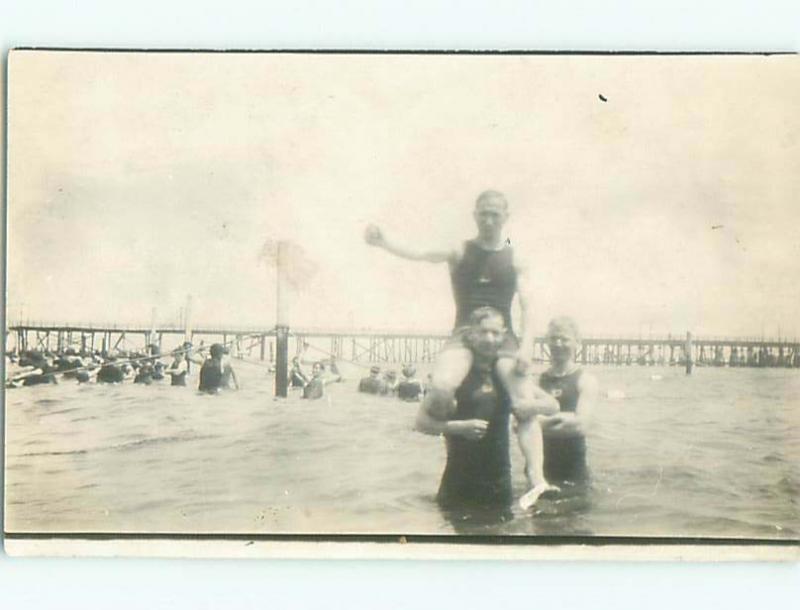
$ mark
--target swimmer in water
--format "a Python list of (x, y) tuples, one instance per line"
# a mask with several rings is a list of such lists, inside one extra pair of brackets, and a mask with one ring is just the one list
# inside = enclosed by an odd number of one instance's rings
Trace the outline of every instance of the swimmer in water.
[(385, 390), (382, 394), (392, 396), (396, 394), (398, 384), (397, 373), (393, 370), (389, 370), (384, 374), (384, 378)]
[(116, 364), (116, 357), (112, 356), (107, 356), (103, 363), (100, 367), (96, 379), (97, 383), (122, 383), (125, 379), (125, 374), (120, 366)]
[(133, 382), (135, 384), (140, 384), (151, 385), (153, 381), (154, 368), (150, 362), (145, 361), (140, 364)]
[(369, 376), (361, 379), (358, 388), (358, 392), (379, 395), (386, 394), (385, 383), (380, 376), (381, 370), (379, 366), (375, 365), (370, 368)]
[[(546, 337), (552, 366), (539, 377), (538, 386), (557, 401), (558, 407), (556, 413), (539, 415), (536, 419), (542, 430), (534, 433), (538, 437), (532, 442), (539, 443), (538, 435), (541, 439), (543, 476), (550, 482), (575, 484), (584, 483), (588, 476), (588, 470), (586, 462), (586, 434), (598, 392), (597, 380), (593, 375), (585, 371), (576, 363), (575, 358), (580, 342), (580, 337), (577, 325), (573, 319), (568, 317), (557, 317), (549, 323)], [(527, 510), (538, 498), (535, 488), (520, 499), (520, 505)]]
[(397, 395), (399, 399), (408, 402), (415, 402), (420, 400), (424, 394), (422, 384), (415, 376), (416, 372), (415, 366), (408, 364), (402, 368), (403, 379), (398, 383), (397, 390)]
[(292, 361), (292, 368), (289, 375), (291, 387), (302, 388), (306, 386), (310, 380), (306, 374), (302, 369), (299, 358), (295, 357)]
[(213, 393), (233, 387), (238, 390), (239, 386), (235, 373), (229, 362), (224, 362), (225, 350), (222, 344), (216, 343), (210, 347), (210, 356), (203, 364), (200, 371), (199, 390), (205, 392)]
[(173, 361), (164, 372), (171, 377), (171, 386), (187, 386), (187, 378), (189, 371), (189, 364), (185, 354), (180, 351), (176, 351), (174, 355)]
[(325, 394), (325, 386), (331, 383), (341, 381), (341, 376), (338, 372), (334, 361), (331, 364), (331, 375), (326, 375), (323, 362), (315, 362), (312, 367), (312, 377), (303, 388), (303, 398), (314, 400), (322, 398)]

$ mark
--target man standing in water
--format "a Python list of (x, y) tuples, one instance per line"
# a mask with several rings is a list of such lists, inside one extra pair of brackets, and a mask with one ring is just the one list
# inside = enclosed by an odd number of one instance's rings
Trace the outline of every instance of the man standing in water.
[(200, 371), (199, 390), (205, 392), (214, 393), (224, 389), (230, 389), (232, 384), (236, 389), (240, 389), (234, 371), (230, 364), (223, 361), (225, 353), (225, 349), (223, 345), (216, 343), (209, 348), (210, 356), (203, 364)]
[[(509, 418), (512, 411), (509, 393), (500, 379), (496, 364), (505, 340), (506, 330), (502, 313), (490, 307), (481, 307), (472, 312), (468, 321), (470, 325), (464, 334), (464, 344), (471, 352), (471, 367), (455, 393), (456, 411), (443, 421), (434, 410), (431, 403), (424, 401), (419, 410), (415, 429), (426, 434), (444, 435), (447, 443), (447, 462), (437, 497), (439, 504), (446, 509), (475, 508), (509, 510), (512, 499), (509, 446)], [(557, 406), (550, 395), (534, 388), (529, 391), (525, 401), (520, 403), (518, 418), (528, 422), (536, 416), (556, 413)]]
[(551, 415), (543, 415), (538, 418), (541, 424), (544, 438), (544, 474), (549, 482), (557, 482), (560, 486), (584, 483), (588, 477), (588, 468), (586, 462), (586, 432), (598, 393), (598, 385), (595, 377), (582, 369), (575, 360), (580, 338), (577, 323), (570, 317), (557, 317), (549, 323), (546, 338), (550, 353), (551, 367), (540, 376), (539, 386), (558, 401), (560, 411)]
[(335, 360), (332, 360), (330, 367), (331, 375), (326, 375), (323, 362), (315, 362), (312, 367), (312, 377), (303, 388), (302, 398), (314, 400), (321, 399), (325, 394), (325, 387), (330, 383), (338, 382), (342, 380), (341, 376), (338, 370)]

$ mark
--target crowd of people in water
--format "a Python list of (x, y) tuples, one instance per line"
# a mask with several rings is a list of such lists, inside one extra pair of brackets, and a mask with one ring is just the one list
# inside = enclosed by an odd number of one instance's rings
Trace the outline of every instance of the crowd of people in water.
[(84, 384), (134, 383), (147, 385), (168, 382), (173, 386), (187, 386), (193, 369), (198, 371), (198, 390), (205, 392), (217, 392), (221, 390), (238, 388), (238, 381), (225, 346), (216, 343), (206, 348), (202, 346), (195, 350), (190, 342), (186, 342), (164, 357), (154, 345), (143, 351), (119, 350), (112, 353), (98, 350), (77, 350), (71, 347), (55, 352), (48, 350), (28, 350), (7, 352), (5, 358), (6, 387), (10, 388), (59, 383), (59, 379)]
[[(82, 384), (127, 383), (139, 384), (168, 383), (173, 386), (189, 386), (194, 369), (198, 370), (197, 389), (206, 393), (240, 388), (228, 349), (222, 344), (215, 343), (207, 347), (193, 348), (192, 343), (187, 342), (163, 356), (154, 345), (144, 350), (105, 352), (97, 350), (80, 351), (74, 348), (67, 348), (61, 351), (39, 350), (9, 351), (5, 356), (6, 387), (12, 388), (48, 384), (58, 384), (60, 380)], [(411, 363), (402, 367), (400, 378), (394, 369), (383, 371), (376, 365), (371, 367), (368, 376), (358, 380), (357, 392), (395, 398), (412, 403), (421, 400), (425, 393), (425, 384), (416, 377), (416, 369)], [(309, 372), (305, 371), (300, 357), (294, 357), (289, 374), (289, 386), (301, 392), (302, 398), (314, 400), (324, 397), (327, 384), (345, 382), (334, 358), (313, 362)], [(276, 373), (273, 365), (268, 372)]]

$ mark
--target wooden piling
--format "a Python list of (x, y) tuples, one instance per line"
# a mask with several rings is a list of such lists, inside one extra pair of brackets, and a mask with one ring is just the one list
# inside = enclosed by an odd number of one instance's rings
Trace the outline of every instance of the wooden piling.
[(288, 397), (288, 340), (289, 330), (287, 316), (286, 273), (286, 244), (278, 241), (277, 248), (276, 293), (276, 360), (275, 397)]
[(692, 336), (691, 332), (687, 332), (686, 339), (685, 347), (686, 357), (686, 374), (691, 376), (693, 369), (693, 345)]

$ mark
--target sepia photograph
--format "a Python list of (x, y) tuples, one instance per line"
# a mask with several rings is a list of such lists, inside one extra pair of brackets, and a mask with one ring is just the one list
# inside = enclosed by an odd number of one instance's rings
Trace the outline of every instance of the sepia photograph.
[(756, 544), (796, 552), (800, 536), (800, 213), (800, 66), (796, 55), (72, 51), (19, 49), (8, 59), (4, 526), (6, 541), (108, 539), (316, 541), (358, 540), (528, 546), (606, 544)]

